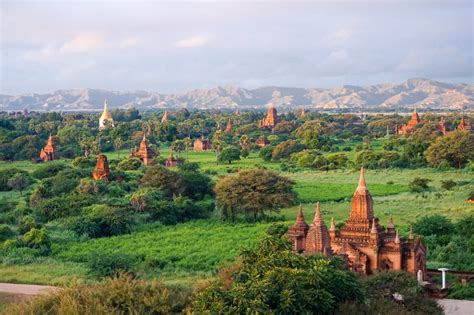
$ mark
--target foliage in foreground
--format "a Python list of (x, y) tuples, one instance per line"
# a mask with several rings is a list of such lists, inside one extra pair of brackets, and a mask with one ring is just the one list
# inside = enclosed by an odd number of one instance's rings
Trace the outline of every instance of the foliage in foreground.
[(272, 228), (273, 232), (264, 237), (256, 249), (244, 250), (241, 255), (238, 263), (227, 270), (221, 270), (220, 279), (214, 283), (208, 288), (199, 293), (194, 303), (194, 310), (198, 313), (212, 314), (219, 313), (223, 314), (236, 313), (242, 314), (251, 312), (260, 313), (298, 314), (310, 312), (320, 314), (325, 314), (337, 309), (339, 303), (346, 301), (363, 301), (363, 295), (355, 274), (339, 269), (340, 261), (314, 256), (305, 256), (297, 254), (292, 251), (290, 242), (283, 235), (285, 227), (277, 226)]
[(192, 299), (191, 289), (184, 287), (168, 286), (156, 281), (148, 282), (135, 279), (126, 274), (120, 274), (115, 277), (106, 279), (99, 283), (91, 285), (73, 285), (44, 296), (38, 296), (29, 302), (10, 306), (3, 311), (4, 314), (117, 314), (170, 314), (183, 312), (190, 304)]

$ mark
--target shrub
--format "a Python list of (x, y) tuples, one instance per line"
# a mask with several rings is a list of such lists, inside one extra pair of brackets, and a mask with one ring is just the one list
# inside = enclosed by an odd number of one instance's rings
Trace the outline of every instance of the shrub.
[(48, 250), (49, 249), (51, 245), (51, 241), (46, 228), (44, 227), (43, 227), (39, 229), (37, 228), (33, 228), (29, 231), (23, 235), (22, 240), (27, 246), (33, 248), (37, 249)]
[(28, 175), (29, 174), (25, 171), (19, 169), (13, 168), (10, 168), (6, 169), (0, 170), (0, 191), (9, 191), (12, 189), (8, 184), (8, 180), (16, 174), (18, 173), (26, 175)]
[(186, 313), (186, 308), (191, 304), (192, 292), (190, 288), (178, 286), (169, 286), (156, 281), (148, 282), (138, 280), (127, 274), (120, 274), (112, 278), (108, 278), (98, 283), (90, 285), (82, 284), (76, 284), (53, 292), (47, 295), (39, 295), (28, 301), (21, 303), (13, 303), (5, 310), (5, 314), (171, 314)]
[(116, 275), (121, 272), (125, 272), (133, 274), (135, 268), (136, 262), (136, 257), (122, 253), (104, 253), (92, 252), (88, 260), (87, 265), (89, 269), (90, 274), (97, 278), (101, 278), (108, 277)]
[(413, 181), (408, 184), (410, 185), (408, 185), (411, 192), (416, 193), (420, 193), (429, 190), (429, 188), (428, 184), (431, 180), (426, 178), (422, 178), (416, 177)]
[(455, 187), (457, 186), (456, 182), (452, 180), (442, 180), (441, 183), (441, 187), (446, 190), (451, 190)]
[(64, 164), (62, 164), (51, 162), (53, 163), (47, 163), (41, 166), (34, 171), (32, 172), (32, 176), (37, 179), (43, 179), (57, 175), (58, 173), (66, 168)]
[(14, 233), (12, 229), (8, 225), (4, 224), (0, 224), (0, 241), (3, 241), (9, 238), (14, 235)]
[(272, 153), (274, 148), (273, 146), (264, 146), (266, 147), (262, 147), (259, 152), (259, 157), (263, 159), (263, 160), (267, 162), (271, 161), (272, 157)]
[(137, 158), (134, 158), (130, 159), (125, 159), (119, 162), (117, 166), (118, 169), (123, 171), (132, 170), (137, 170), (142, 166), (142, 162), (138, 159)]
[(429, 216), (426, 216), (419, 219), (414, 223), (413, 228), (415, 232), (425, 236), (435, 235), (438, 236), (450, 235), (454, 233), (455, 227), (453, 223), (449, 219), (444, 216), (440, 215), (433, 215)]

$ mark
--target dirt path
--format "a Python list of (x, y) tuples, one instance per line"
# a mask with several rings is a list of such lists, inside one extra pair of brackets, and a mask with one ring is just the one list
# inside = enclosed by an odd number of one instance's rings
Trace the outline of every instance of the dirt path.
[(437, 300), (437, 302), (442, 306), (444, 310), (446, 315), (470, 315), (474, 314), (474, 301), (462, 300), (446, 299)]
[(46, 293), (56, 287), (51, 286), (37, 285), (22, 284), (0, 283), (0, 292), (8, 293), (12, 294), (31, 295), (35, 295), (45, 293)]

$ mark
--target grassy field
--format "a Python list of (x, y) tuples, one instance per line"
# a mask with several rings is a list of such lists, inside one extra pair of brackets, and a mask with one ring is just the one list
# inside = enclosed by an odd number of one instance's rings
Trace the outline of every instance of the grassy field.
[[(270, 223), (247, 224), (243, 223), (227, 223), (213, 219), (196, 221), (170, 226), (155, 224), (142, 226), (139, 230), (127, 235), (54, 245), (50, 263), (12, 266), (0, 266), (0, 281), (7, 282), (54, 284), (67, 283), (76, 279), (91, 280), (84, 263), (94, 252), (116, 252), (128, 254), (136, 257), (139, 264), (140, 275), (145, 278), (157, 277), (169, 282), (191, 282), (214, 275), (217, 268), (222, 264), (233, 259), (242, 247), (254, 245), (258, 239), (270, 225)], [(474, 211), (474, 206), (466, 202), (467, 193), (474, 188), (474, 178), (472, 172), (455, 170), (441, 171), (426, 168), (413, 170), (369, 170), (365, 173), (368, 187), (374, 197), (374, 210), (383, 225), (391, 214), (402, 235), (407, 235), (410, 224), (420, 217), (431, 214), (443, 214), (455, 221)], [(350, 210), (350, 199), (358, 183), (359, 171), (344, 170), (325, 172), (305, 170), (295, 173), (280, 172), (281, 174), (295, 180), (295, 189), (303, 206), (307, 222), (311, 221), (314, 214), (314, 203), (320, 200), (324, 219), (328, 224), (333, 216), (338, 224), (347, 218)], [(229, 170), (253, 168), (257, 165), (262, 165), (270, 169), (279, 170), (280, 164), (264, 162), (253, 153), (249, 158), (234, 162), (230, 165), (216, 165), (214, 152), (189, 152), (190, 162), (198, 162), (203, 170), (215, 171), (214, 179), (227, 174)], [(408, 183), (416, 177), (430, 178), (431, 191), (423, 196), (409, 192)], [(0, 169), (12, 167), (33, 171), (39, 165), (26, 161), (11, 163), (0, 163)], [(286, 225), (292, 225), (295, 219), (298, 207), (294, 206), (281, 211)], [(445, 191), (440, 187), (441, 181), (451, 179), (458, 183), (458, 187), (453, 191)], [(19, 193), (0, 193), (0, 197), (19, 198)], [(118, 155), (114, 152), (107, 154), (110, 159), (116, 159)], [(167, 148), (163, 148), (160, 153), (166, 157), (169, 153)], [(127, 156), (125, 151), (121, 151), (121, 158)], [(68, 161), (57, 161), (54, 163), (68, 163)]]

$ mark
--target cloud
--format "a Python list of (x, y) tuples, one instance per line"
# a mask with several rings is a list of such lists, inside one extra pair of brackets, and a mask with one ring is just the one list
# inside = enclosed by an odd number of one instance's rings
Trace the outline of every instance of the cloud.
[(175, 42), (175, 46), (181, 48), (195, 48), (200, 47), (206, 44), (210, 41), (209, 37), (205, 35), (198, 35), (191, 37), (180, 40)]
[(74, 53), (87, 53), (96, 51), (100, 47), (104, 40), (103, 36), (99, 34), (81, 34), (66, 42), (60, 47), (59, 52), (63, 54)]
[(33, 62), (44, 61), (48, 59), (51, 59), (55, 54), (55, 50), (52, 46), (47, 46), (40, 49), (33, 50), (29, 50), (19, 55), (20, 60)]
[(136, 46), (140, 41), (141, 40), (137, 37), (129, 37), (124, 39), (119, 43), (119, 47), (124, 48), (130, 48)]

